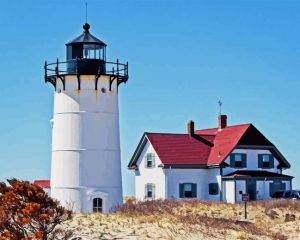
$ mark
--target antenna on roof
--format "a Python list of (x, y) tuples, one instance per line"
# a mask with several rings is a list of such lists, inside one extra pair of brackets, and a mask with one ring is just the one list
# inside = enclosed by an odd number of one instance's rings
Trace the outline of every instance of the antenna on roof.
[(88, 4), (89, 3), (85, 2), (86, 12), (86, 22), (87, 24), (88, 11)]
[(219, 108), (219, 115), (221, 115), (222, 111), (222, 104), (223, 104), (221, 100), (221, 99), (220, 97), (218, 102)]

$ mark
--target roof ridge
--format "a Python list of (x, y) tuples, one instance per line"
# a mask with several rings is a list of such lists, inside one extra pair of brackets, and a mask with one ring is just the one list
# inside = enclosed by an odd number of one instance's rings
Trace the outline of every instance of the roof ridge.
[(172, 135), (188, 135), (188, 133), (166, 133), (152, 132), (143, 132), (146, 134), (157, 134)]
[[(247, 125), (251, 126), (249, 125), (254, 125), (251, 123), (243, 123), (245, 124), (240, 124), (227, 126), (223, 129), (237, 127)], [(196, 129), (195, 132), (198, 131), (214, 130), (216, 130), (219, 128), (217, 127), (213, 128), (209, 128), (201, 129)]]

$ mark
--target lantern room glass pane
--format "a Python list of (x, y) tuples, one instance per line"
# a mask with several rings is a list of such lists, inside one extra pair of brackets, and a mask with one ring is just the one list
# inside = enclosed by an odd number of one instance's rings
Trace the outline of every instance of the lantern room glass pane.
[(98, 59), (103, 60), (104, 52), (104, 48), (102, 46), (91, 44), (84, 44), (83, 47), (83, 58), (90, 59)]

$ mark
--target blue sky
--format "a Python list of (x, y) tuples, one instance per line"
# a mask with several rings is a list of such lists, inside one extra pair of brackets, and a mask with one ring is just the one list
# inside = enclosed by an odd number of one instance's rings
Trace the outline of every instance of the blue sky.
[[(129, 61), (130, 77), (128, 83), (120, 87), (120, 117), (124, 195), (132, 195), (134, 183), (133, 173), (127, 170), (126, 166), (141, 136), (144, 131), (163, 132), (185, 132), (187, 120), (194, 119), (197, 128), (215, 127), (218, 113), (217, 101), (220, 97), (223, 102), (223, 112), (228, 115), (229, 124), (252, 123), (268, 137), (280, 150), (290, 162), (293, 168), (285, 173), (296, 176), (293, 186), (300, 188), (300, 179), (297, 175), (300, 170), (300, 136), (299, 132), (300, 100), (300, 52), (299, 48), (300, 36), (300, 1), (229, 1), (194, 1), (190, 0), (154, 1), (147, 0), (125, 1), (101, 1), (89, 0), (88, 21), (91, 25), (91, 32), (108, 44), (107, 57), (111, 60)], [(24, 1), (9, 0), (1, 2), (0, 11), (0, 71), (1, 77), (0, 98), (0, 180), (13, 177), (31, 180), (36, 179), (47, 179), (50, 175), (50, 153), (51, 135), (50, 122), (53, 104), (53, 90), (51, 85), (45, 85), (43, 81), (43, 65), (45, 60), (65, 59), (65, 43), (82, 33), (82, 25), (85, 21), (84, 0), (53, 1), (30, 0)]]

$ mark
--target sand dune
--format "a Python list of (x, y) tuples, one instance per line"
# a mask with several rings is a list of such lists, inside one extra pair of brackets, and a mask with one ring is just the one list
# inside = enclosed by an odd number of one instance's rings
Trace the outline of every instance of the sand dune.
[(245, 240), (276, 239), (280, 240), (289, 239), (300, 239), (300, 202), (290, 201), (270, 201), (250, 203), (248, 207), (248, 219), (244, 220), (244, 209), (242, 204), (231, 204), (191, 201), (178, 202), (176, 201), (152, 201), (144, 203), (136, 203), (132, 201), (127, 202), (123, 207), (114, 213), (106, 214), (92, 213), (94, 214), (79, 214), (75, 215), (72, 221), (65, 223), (66, 227), (74, 232), (74, 239), (90, 240), (93, 239), (191, 239), (236, 239)]

